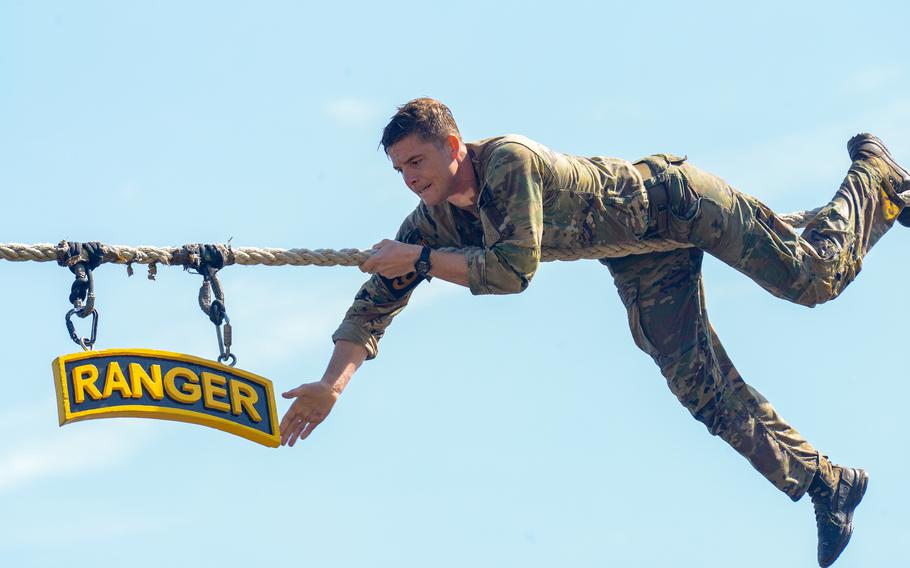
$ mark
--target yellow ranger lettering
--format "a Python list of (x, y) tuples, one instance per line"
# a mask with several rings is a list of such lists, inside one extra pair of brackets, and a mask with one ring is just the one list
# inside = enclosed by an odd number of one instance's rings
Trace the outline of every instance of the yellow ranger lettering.
[(240, 381), (230, 380), (231, 400), (231, 412), (236, 415), (240, 415), (245, 408), (252, 421), (258, 423), (261, 421), (261, 417), (255, 408), (255, 405), (258, 401), (258, 395), (252, 387)]
[(230, 408), (228, 404), (214, 399), (215, 396), (222, 398), (226, 397), (227, 391), (220, 387), (226, 385), (226, 377), (208, 372), (202, 372), (202, 377), (204, 400), (204, 406), (207, 408), (221, 411), (228, 412)]
[(162, 400), (164, 396), (161, 366), (153, 363), (150, 367), (151, 375), (145, 371), (140, 364), (134, 362), (129, 364), (129, 374), (131, 385), (132, 397), (136, 399), (142, 398), (143, 394), (143, 386), (148, 392), (149, 396), (155, 400)]
[(111, 349), (64, 355), (53, 362), (60, 425), (75, 421), (106, 417), (143, 417), (179, 421), (213, 427), (276, 448), (280, 442), (272, 382), (263, 377), (213, 361), (177, 353), (139, 349)]
[(91, 399), (98, 400), (102, 398), (102, 394), (95, 385), (98, 378), (98, 371), (94, 364), (87, 364), (75, 367), (72, 372), (73, 376), (74, 393), (75, 403), (81, 403), (85, 401), (85, 395), (86, 389)]
[(105, 381), (102, 393), (102, 398), (107, 398), (111, 396), (114, 390), (120, 392), (121, 396), (129, 399), (132, 395), (128, 383), (118, 362), (113, 361), (108, 364)]
[[(201, 390), (198, 384), (199, 380), (198, 376), (192, 371), (183, 367), (174, 367), (168, 371), (164, 377), (164, 383), (165, 389), (169, 397), (179, 402), (186, 404), (192, 404), (200, 400)], [(179, 377), (185, 379), (181, 387), (177, 387), (176, 380)]]

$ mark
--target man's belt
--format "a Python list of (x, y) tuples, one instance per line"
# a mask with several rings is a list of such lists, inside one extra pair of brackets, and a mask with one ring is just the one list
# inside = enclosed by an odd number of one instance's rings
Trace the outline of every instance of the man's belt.
[(652, 175), (649, 166), (644, 163), (638, 163), (633, 165), (642, 175), (644, 179), (644, 186), (648, 194), (650, 225), (653, 226), (656, 224), (658, 234), (666, 237), (669, 223), (669, 195), (666, 183), (667, 179), (666, 169), (660, 172), (656, 175)]

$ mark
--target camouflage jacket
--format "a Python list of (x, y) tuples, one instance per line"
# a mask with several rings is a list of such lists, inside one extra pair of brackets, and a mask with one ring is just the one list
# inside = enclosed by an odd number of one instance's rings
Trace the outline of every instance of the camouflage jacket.
[[(642, 178), (629, 161), (604, 157), (583, 158), (557, 153), (538, 143), (517, 135), (508, 135), (466, 144), (478, 182), (479, 192), (475, 215), (444, 202), (431, 208), (422, 203), (403, 221), (395, 240), (413, 244), (424, 244), (434, 248), (455, 248), (463, 252), (467, 258), (469, 288), (473, 294), (507, 294), (521, 292), (526, 288), (538, 267), (542, 248), (567, 249), (622, 242), (640, 237), (647, 228), (647, 201)], [(332, 339), (342, 339), (365, 345), (370, 359), (377, 355), (378, 341), (391, 321), (407, 304), (410, 294), (419, 282), (415, 274), (390, 280), (375, 274), (363, 285)]]

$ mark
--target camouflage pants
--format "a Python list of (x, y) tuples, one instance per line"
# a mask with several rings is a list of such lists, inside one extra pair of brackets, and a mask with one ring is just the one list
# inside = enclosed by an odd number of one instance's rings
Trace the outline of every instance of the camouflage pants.
[(667, 173), (671, 214), (660, 236), (653, 218), (646, 238), (659, 236), (693, 244), (696, 248), (602, 260), (610, 269), (626, 309), (635, 343), (654, 359), (676, 397), (711, 433), (724, 439), (776, 487), (796, 501), (805, 493), (816, 472), (833, 482), (832, 464), (775, 411), (766, 399), (744, 381), (728, 357), (707, 317), (701, 271), (704, 250), (749, 276), (772, 294), (809, 307), (836, 297), (859, 272), (863, 255), (890, 227), (900, 209), (884, 193), (880, 162), (855, 162), (833, 200), (801, 234), (778, 219), (772, 211), (752, 197), (737, 191), (719, 178), (669, 155), (656, 155), (636, 164), (640, 169), (647, 165), (651, 174)]

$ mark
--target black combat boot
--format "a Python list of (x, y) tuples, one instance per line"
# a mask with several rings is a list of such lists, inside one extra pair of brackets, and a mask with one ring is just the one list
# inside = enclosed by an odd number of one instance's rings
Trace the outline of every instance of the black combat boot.
[[(879, 158), (888, 166), (889, 170), (886, 176), (892, 190), (889, 195), (897, 206), (904, 207), (907, 203), (908, 196), (899, 195), (910, 188), (910, 173), (896, 162), (883, 142), (874, 135), (867, 133), (862, 133), (854, 136), (847, 142), (849, 157), (854, 161), (875, 156)], [(910, 208), (903, 208), (897, 219), (900, 224), (910, 227)]]
[(847, 545), (852, 535), (853, 526), (852, 522), (854, 511), (862, 499), (868, 484), (868, 475), (861, 469), (834, 466), (834, 471), (837, 477), (836, 487), (831, 487), (816, 474), (809, 491), (815, 510), (818, 534), (818, 563), (823, 568), (831, 566)]

